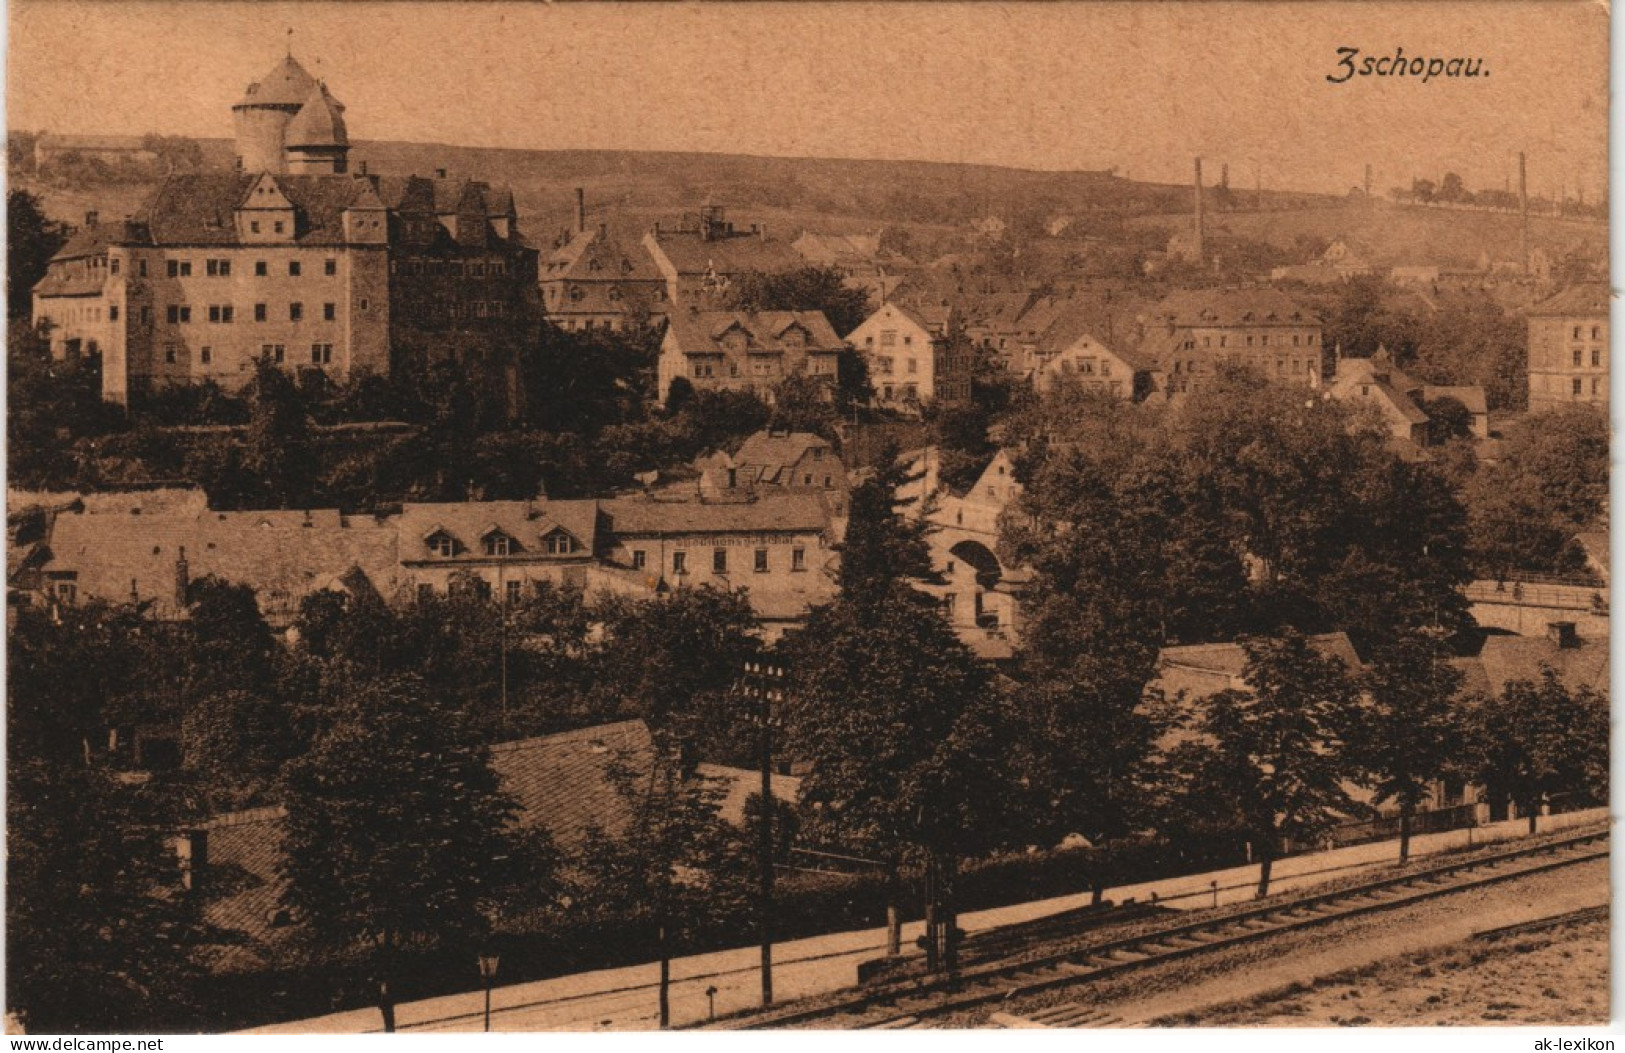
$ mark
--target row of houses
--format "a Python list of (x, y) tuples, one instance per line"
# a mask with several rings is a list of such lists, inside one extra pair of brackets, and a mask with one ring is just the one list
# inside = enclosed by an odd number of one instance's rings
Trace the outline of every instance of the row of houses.
[(8, 566), (8, 602), (73, 604), (94, 601), (146, 604), (151, 615), (165, 620), (185, 617), (191, 584), (208, 575), (254, 588), (267, 621), (282, 629), (294, 622), (304, 598), (323, 590), (367, 592), (397, 604), (423, 601), (465, 586), (502, 602), (518, 602), (541, 584), (649, 598), (691, 585), (745, 590), (768, 638), (800, 620), (811, 606), (833, 599), (834, 502), (809, 488), (754, 486), (733, 500), (680, 499), (654, 493), (603, 499), (410, 503), (390, 515), (349, 516), (334, 510), (225, 512), (209, 509), (202, 491), (151, 491), (93, 495), (13, 495)]

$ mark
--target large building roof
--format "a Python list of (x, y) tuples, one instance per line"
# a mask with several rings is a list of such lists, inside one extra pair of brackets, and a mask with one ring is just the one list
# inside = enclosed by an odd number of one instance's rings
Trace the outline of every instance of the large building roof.
[(598, 502), (593, 500), (539, 500), (430, 503), (406, 503), (397, 521), (400, 533), (400, 552), (402, 560), (442, 559), (432, 553), (427, 540), (439, 531), (450, 535), (458, 547), (455, 557), (483, 557), (483, 539), (496, 530), (508, 535), (516, 553), (545, 553), (547, 537), (560, 529), (569, 534), (579, 547), (571, 555), (591, 557), (597, 544)]
[(774, 485), (783, 485), (785, 473), (799, 463), (812, 449), (828, 450), (832, 464), (835, 460), (830, 442), (815, 433), (758, 431), (749, 437), (732, 458), (734, 466), (750, 470), (754, 481)]
[(133, 510), (127, 515), (95, 514), (58, 515), (52, 527), (46, 573), (74, 572), (79, 596), (117, 603), (135, 599), (152, 602), (159, 617), (176, 617), (177, 564), (184, 554), (191, 582), (210, 575), (254, 588), (268, 619), (290, 619), (304, 595), (326, 588), (349, 588), (358, 583), (354, 575), (359, 572), (381, 596), (392, 594), (397, 563), (395, 530), (368, 517), (342, 518), (334, 509), (306, 512), (197, 512), (178, 510), (173, 514), (138, 514)]
[(504, 790), (517, 800), (521, 825), (545, 827), (557, 848), (569, 853), (578, 852), (595, 833), (617, 838), (625, 833), (633, 802), (616, 787), (615, 771), (631, 775), (649, 772), (653, 762), (653, 742), (648, 728), (640, 719), (498, 744), (491, 749), (491, 762)]
[(1322, 319), (1278, 290), (1266, 288), (1181, 290), (1167, 297), (1151, 311), (1152, 322), (1179, 327), (1248, 327), (1270, 325), (1319, 325)]
[(284, 57), (272, 70), (247, 87), (243, 98), (236, 107), (280, 107), (295, 108), (303, 105), (318, 82), (290, 54)]
[(1561, 291), (1529, 309), (1528, 314), (1533, 317), (1546, 316), (1609, 317), (1611, 294), (1606, 282), (1581, 282)]
[(706, 239), (696, 232), (663, 232), (650, 236), (680, 276), (694, 277), (714, 273), (718, 275), (737, 275), (752, 271), (770, 273), (797, 269), (806, 265), (806, 260), (788, 244), (754, 234), (728, 235)]
[(815, 494), (773, 494), (748, 502), (705, 503), (692, 501), (664, 501), (641, 497), (612, 498), (601, 502), (609, 531), (621, 536), (635, 536), (722, 533), (821, 532), (827, 525), (828, 514), (820, 497)]
[[(668, 337), (675, 340), (679, 350), (685, 354), (704, 353), (726, 354), (722, 341), (731, 331), (738, 330), (745, 334), (749, 351), (774, 352), (835, 351), (844, 345), (821, 311), (767, 311), (756, 313), (737, 311), (675, 311), (670, 318)], [(806, 344), (787, 343), (785, 337), (796, 327), (806, 334)]]
[(565, 279), (600, 282), (617, 281), (661, 281), (662, 276), (642, 245), (629, 246), (605, 232), (596, 229), (577, 233), (547, 258), (542, 269), (543, 280)]

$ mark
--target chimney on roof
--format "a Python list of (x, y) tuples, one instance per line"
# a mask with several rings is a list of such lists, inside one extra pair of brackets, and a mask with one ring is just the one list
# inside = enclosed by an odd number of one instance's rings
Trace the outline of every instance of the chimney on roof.
[(1373, 171), (1371, 163), (1365, 164), (1364, 181), (1364, 194), (1367, 199), (1371, 196), (1372, 188), (1372, 177)]
[(189, 891), (196, 891), (201, 887), (208, 863), (208, 836), (206, 830), (194, 829), (179, 834), (173, 841), (180, 868), (182, 887)]
[(575, 224), (576, 233), (584, 233), (586, 229), (586, 212), (584, 188), (578, 186), (575, 190), (575, 215), (576, 219)]
[(365, 159), (358, 162), (358, 174), (364, 177), (369, 174), (368, 163)]
[(1577, 633), (1576, 623), (1569, 621), (1555, 621), (1548, 623), (1547, 630), (1548, 640), (1559, 649), (1577, 649), (1580, 645), (1580, 639)]
[(1201, 263), (1205, 258), (1205, 223), (1202, 167), (1201, 160), (1198, 156), (1194, 162), (1194, 253), (1196, 262)]
[(598, 229), (598, 237), (600, 242), (607, 240), (607, 222), (600, 222)]
[(444, 179), (448, 178), (448, 170), (443, 167), (435, 168), (435, 176), (439, 179)]
[(661, 236), (661, 223), (657, 220), (653, 225), (653, 236), (657, 239)]
[(180, 546), (174, 569), (175, 579), (175, 605), (178, 610), (183, 610), (187, 607), (189, 599), (189, 565), (186, 559), (186, 553), (185, 546)]
[(99, 214), (96, 210), (85, 211), (84, 220), (84, 226), (88, 229), (93, 229), (97, 227), (99, 222)]
[(1520, 240), (1520, 251), (1526, 274), (1529, 266), (1529, 221), (1526, 164), (1526, 155), (1521, 151), (1518, 156), (1519, 178), (1519, 204), (1521, 217)]

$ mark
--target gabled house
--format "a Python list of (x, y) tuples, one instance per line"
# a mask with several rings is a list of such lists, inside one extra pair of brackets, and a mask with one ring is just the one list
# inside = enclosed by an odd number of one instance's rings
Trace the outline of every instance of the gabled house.
[(399, 537), (400, 578), (403, 587), (416, 599), (444, 594), (460, 580), (488, 595), (514, 603), (538, 582), (586, 588), (599, 543), (598, 503), (592, 500), (550, 501), (407, 503), (396, 521)]
[(747, 229), (736, 229), (722, 206), (706, 205), (695, 215), (685, 216), (675, 228), (657, 223), (643, 240), (643, 246), (667, 284), (667, 299), (673, 311), (683, 308), (715, 309), (721, 307), (737, 281), (748, 272), (773, 273), (795, 270), (807, 265), (804, 260), (788, 243), (770, 238), (765, 227), (754, 223)]
[(667, 313), (668, 284), (642, 243), (630, 243), (613, 235), (605, 224), (590, 230), (578, 219), (578, 229), (540, 264), (540, 281), (543, 306), (549, 320), (567, 331), (618, 330), (655, 323)]
[(945, 322), (935, 325), (927, 315), (896, 303), (885, 303), (847, 336), (847, 342), (864, 358), (879, 405), (918, 409), (922, 404), (957, 405), (969, 402), (972, 352), (969, 346), (955, 346), (947, 335)]
[(750, 391), (766, 396), (786, 377), (806, 375), (832, 385), (837, 381), (839, 356), (844, 345), (821, 312), (787, 312), (700, 311), (692, 309), (673, 313), (662, 341), (658, 368), (659, 396), (663, 401), (669, 396), (673, 382), (681, 376), (695, 389)]
[(848, 484), (846, 470), (837, 451), (829, 441), (814, 433), (762, 431), (751, 435), (735, 453), (717, 452), (700, 458), (695, 466), (700, 469), (699, 494), (705, 500), (740, 500), (781, 493), (804, 493), (821, 495), (829, 504), (831, 514), (844, 515)]

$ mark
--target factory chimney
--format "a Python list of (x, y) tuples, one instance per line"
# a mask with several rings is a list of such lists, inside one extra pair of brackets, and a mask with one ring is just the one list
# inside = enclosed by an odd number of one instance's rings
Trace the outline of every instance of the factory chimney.
[(1372, 191), (1372, 165), (1368, 162), (1365, 166), (1364, 183), (1364, 195), (1369, 201)]
[(1519, 205), (1521, 218), (1520, 237), (1520, 251), (1524, 272), (1528, 274), (1530, 260), (1529, 237), (1529, 220), (1526, 163), (1526, 155), (1521, 151), (1518, 156), (1519, 174)]
[(575, 211), (576, 221), (575, 227), (576, 233), (584, 233), (586, 229), (586, 210), (584, 192), (584, 188), (578, 186), (575, 190), (576, 200), (576, 207)]
[(1200, 264), (1205, 260), (1205, 224), (1202, 167), (1201, 159), (1197, 157), (1194, 162), (1194, 253), (1196, 261)]

